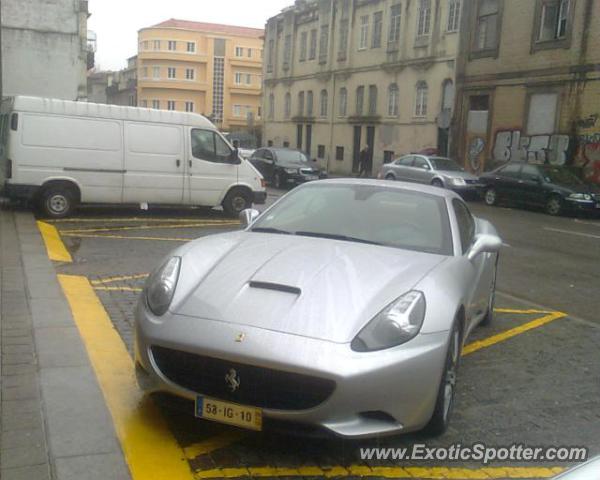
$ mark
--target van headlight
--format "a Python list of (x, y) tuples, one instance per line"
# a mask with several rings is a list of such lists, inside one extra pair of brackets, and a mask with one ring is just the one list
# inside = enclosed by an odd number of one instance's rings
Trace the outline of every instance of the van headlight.
[(419, 291), (410, 291), (393, 302), (373, 318), (353, 340), (351, 346), (352, 350), (359, 352), (369, 352), (387, 349), (403, 344), (414, 338), (420, 331), (425, 317), (426, 305), (424, 294)]
[(147, 282), (145, 292), (147, 304), (152, 313), (158, 316), (164, 315), (167, 311), (173, 298), (176, 288), (180, 271), (181, 261), (181, 257), (172, 257), (160, 267), (152, 273)]

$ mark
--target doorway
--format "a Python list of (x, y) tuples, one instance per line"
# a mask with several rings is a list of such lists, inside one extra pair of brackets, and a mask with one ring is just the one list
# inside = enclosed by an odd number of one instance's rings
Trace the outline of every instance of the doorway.
[(375, 140), (375, 126), (367, 126), (367, 144), (369, 147), (369, 155), (367, 169), (367, 175), (372, 177), (373, 165), (374, 146)]
[(359, 162), (361, 146), (362, 128), (361, 126), (354, 126), (353, 139), (353, 154), (352, 173), (358, 173), (359, 169)]
[(309, 160), (312, 159), (311, 153), (312, 141), (312, 125), (306, 125), (306, 150), (305, 152), (309, 159)]

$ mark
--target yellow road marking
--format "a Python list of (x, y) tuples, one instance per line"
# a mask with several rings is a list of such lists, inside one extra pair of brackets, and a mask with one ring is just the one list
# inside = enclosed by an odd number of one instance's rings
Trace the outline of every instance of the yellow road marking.
[(208, 454), (215, 451), (237, 442), (248, 435), (242, 431), (231, 430), (210, 438), (202, 442), (197, 443), (187, 447), (184, 450), (185, 454), (188, 459), (193, 459), (199, 456)]
[(542, 467), (487, 467), (474, 469), (453, 467), (436, 467), (432, 468), (422, 467), (393, 467), (389, 466), (373, 467), (358, 465), (353, 465), (346, 467), (338, 467), (324, 468), (313, 466), (307, 466), (296, 468), (264, 467), (229, 468), (198, 471), (195, 474), (196, 479), (238, 478), (245, 477), (298, 477), (307, 476), (331, 478), (336, 477), (378, 477), (396, 479), (409, 479), (413, 478), (428, 479), (479, 479), (483, 480), (513, 478), (518, 479), (535, 479), (550, 478), (564, 471), (564, 469), (559, 467), (546, 468)]
[(467, 355), (475, 352), (481, 349), (486, 348), (498, 343), (502, 342), (533, 329), (537, 328), (559, 319), (567, 317), (567, 314), (560, 312), (553, 312), (533, 321), (527, 323), (501, 333), (472, 343), (465, 346), (463, 350), (463, 355)]
[(63, 275), (57, 275), (69, 303), (76, 323), (84, 342), (103, 393), (105, 400), (113, 419), (114, 425), (132, 475), (133, 480), (182, 480), (194, 478), (183, 452), (172, 435), (160, 411), (148, 397), (144, 397), (136, 384), (133, 363), (110, 319), (88, 280), (84, 277)]
[[(146, 218), (142, 217), (106, 218), (96, 217), (92, 218), (86, 217), (88, 218), (67, 218), (63, 219), (49, 220), (50, 223), (60, 224), (61, 223), (99, 223), (103, 222), (105, 223), (128, 222), (145, 222), (149, 223), (154, 222), (160, 222), (164, 223), (173, 222), (191, 222), (195, 223), (203, 220), (212, 221), (212, 219), (199, 217), (195, 218), (177, 218), (163, 217), (165, 218), (150, 217)], [(232, 221), (230, 220), (221, 220), (224, 221)], [(215, 221), (219, 221), (218, 217)]]
[(52, 225), (45, 222), (37, 221), (37, 225), (44, 241), (49, 259), (55, 261), (72, 263), (72, 258), (61, 239), (61, 237), (57, 229)]
[(127, 236), (113, 235), (104, 235), (100, 234), (96, 235), (92, 234), (62, 234), (66, 237), (91, 238), (105, 238), (109, 239), (130, 240), (162, 241), (177, 242), (188, 242), (193, 240), (196, 238), (180, 238), (158, 237)]
[(95, 285), (94, 290), (101, 291), (106, 291), (127, 292), (141, 293), (144, 290), (142, 288), (128, 287), (118, 287), (96, 286)]
[(175, 229), (194, 228), (198, 228), (210, 226), (218, 227), (225, 226), (239, 226), (240, 222), (226, 222), (221, 221), (217, 222), (187, 223), (177, 223), (165, 225), (150, 225), (132, 226), (114, 227), (112, 228), (108, 227), (88, 229), (83, 229), (61, 230), (60, 234), (91, 233), (96, 233), (118, 231), (143, 230)]
[(138, 275), (119, 276), (103, 278), (101, 279), (91, 280), (91, 285), (102, 285), (122, 281), (142, 279), (148, 278), (149, 274), (136, 274)]
[(497, 313), (518, 314), (545, 314), (556, 313), (552, 311), (547, 311), (531, 309), (513, 309), (497, 308), (493, 310)]

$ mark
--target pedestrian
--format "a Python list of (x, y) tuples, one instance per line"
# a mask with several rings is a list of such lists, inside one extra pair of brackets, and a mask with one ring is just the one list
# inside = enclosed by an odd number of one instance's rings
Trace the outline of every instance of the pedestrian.
[(368, 144), (360, 151), (359, 158), (359, 172), (358, 177), (362, 177), (364, 173), (364, 177), (368, 177), (369, 173), (370, 155), (370, 147)]

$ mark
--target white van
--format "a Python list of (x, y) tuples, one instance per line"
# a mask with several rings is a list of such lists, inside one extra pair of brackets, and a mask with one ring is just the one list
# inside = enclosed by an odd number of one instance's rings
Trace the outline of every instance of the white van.
[(235, 215), (255, 203), (265, 203), (266, 193), (263, 177), (249, 162), (241, 158), (209, 120), (197, 114), (29, 97), (11, 97), (2, 102), (0, 128), (0, 187), (4, 186), (4, 197), (35, 201), (46, 215), (57, 218), (68, 216), (79, 203), (222, 206), (228, 214)]

